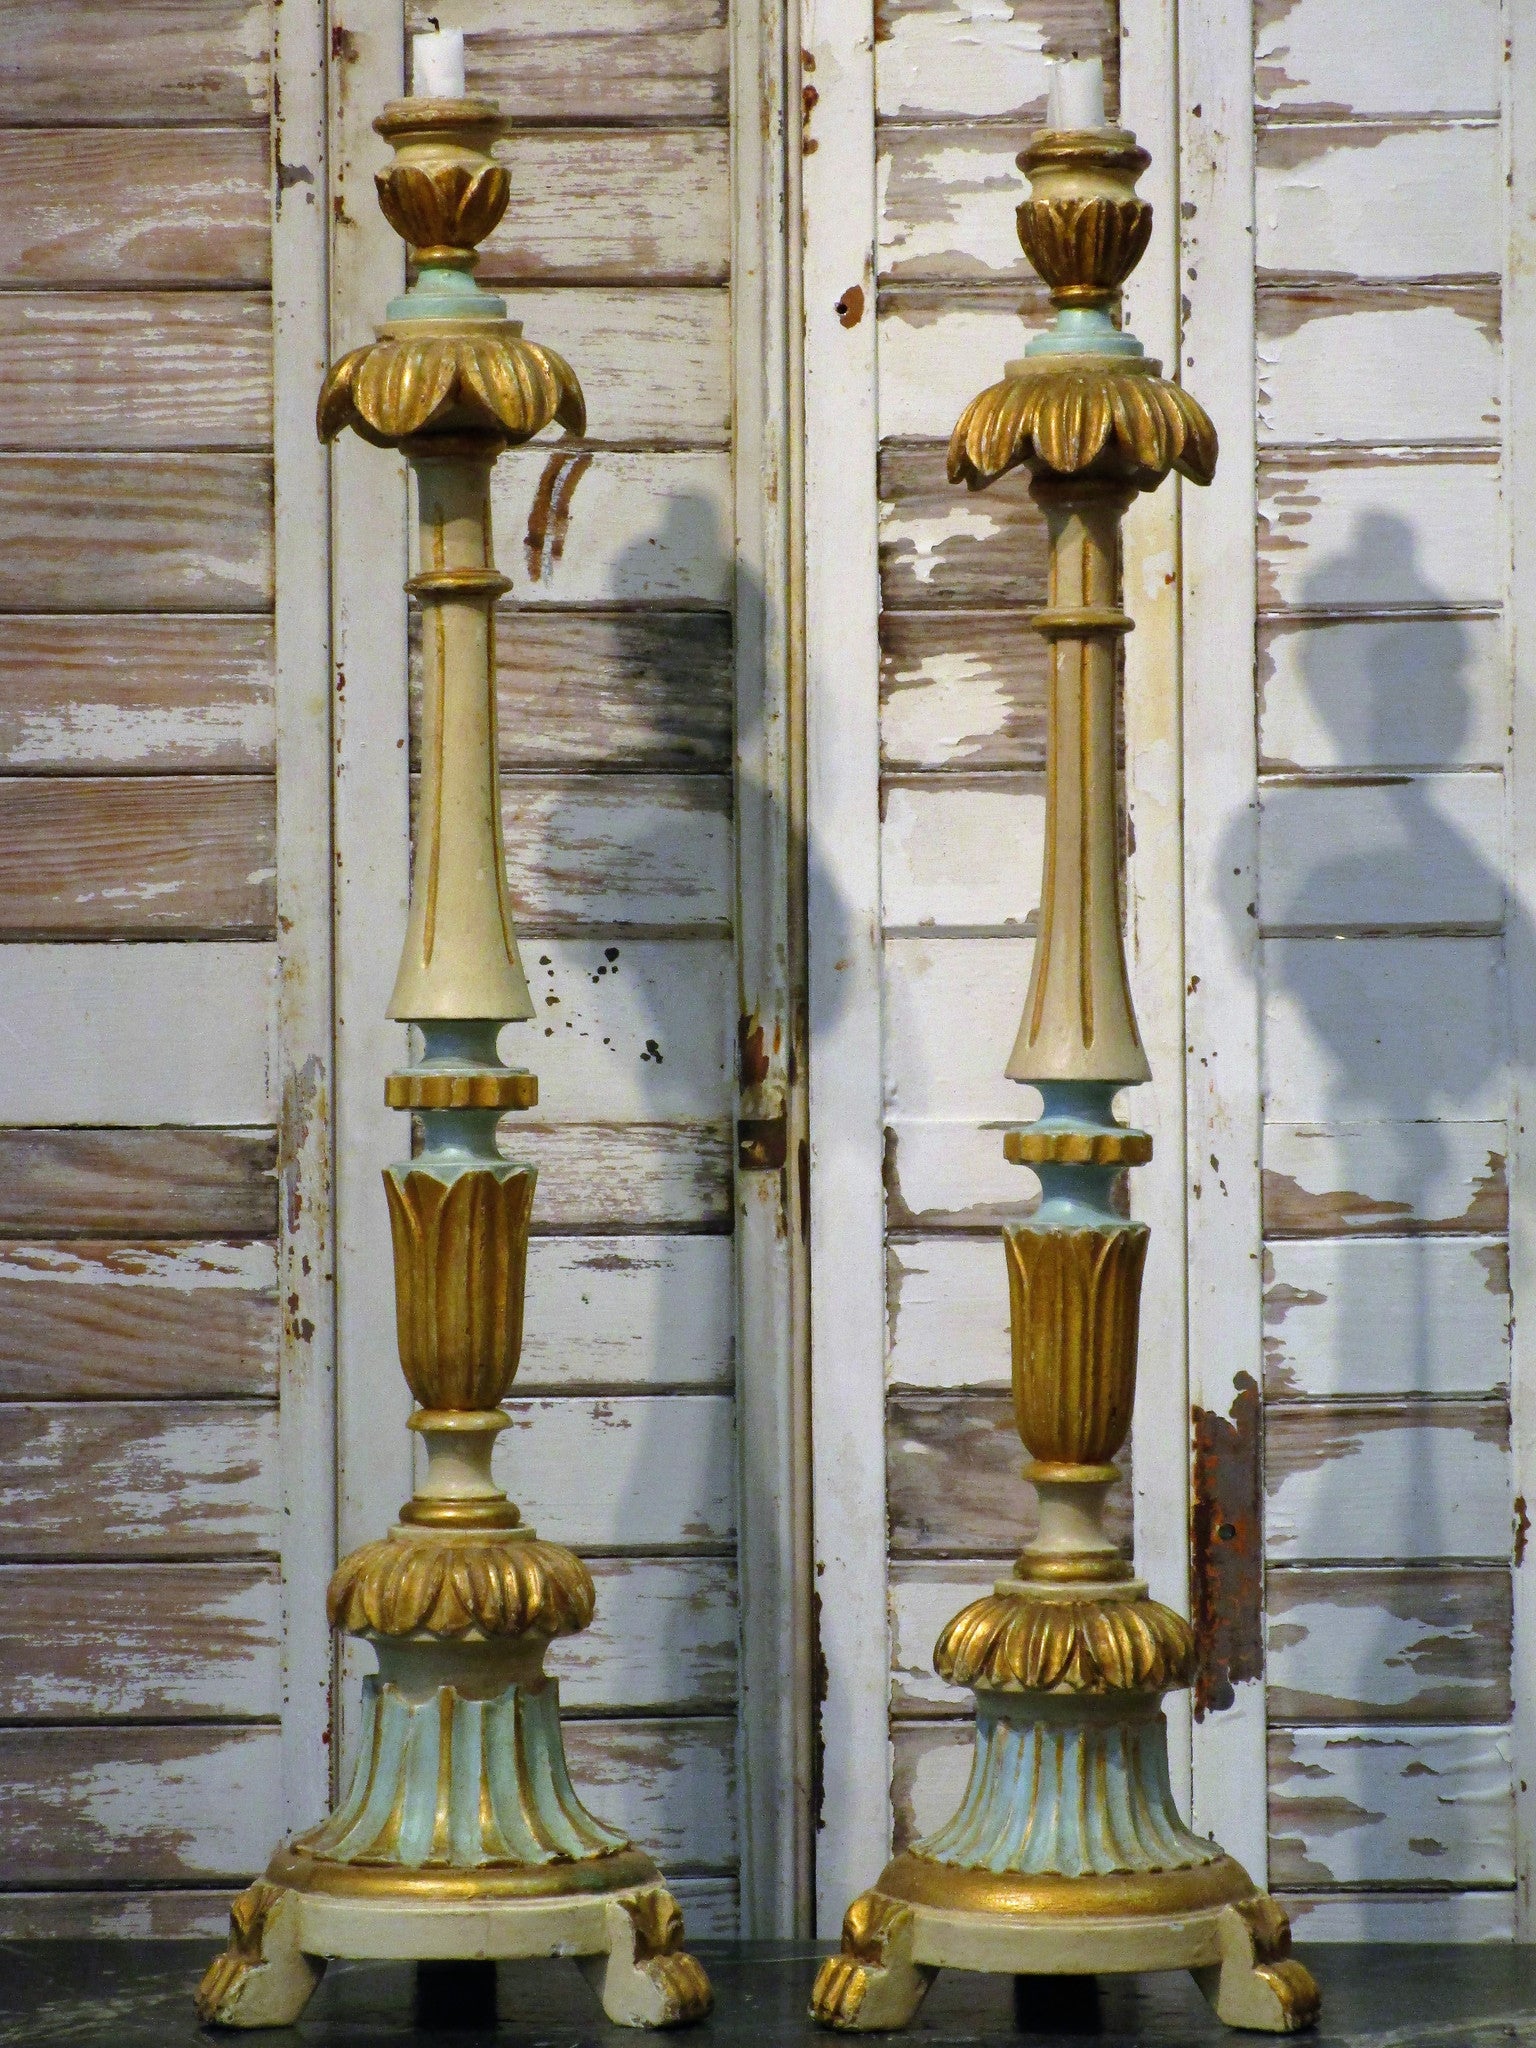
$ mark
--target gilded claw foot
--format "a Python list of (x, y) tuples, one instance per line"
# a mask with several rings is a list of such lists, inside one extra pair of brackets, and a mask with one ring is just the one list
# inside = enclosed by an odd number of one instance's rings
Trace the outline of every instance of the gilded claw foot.
[(875, 1891), (856, 1897), (844, 1917), (841, 1953), (825, 1960), (818, 1973), (812, 1994), (811, 2015), (822, 2026), (844, 2031), (871, 2031), (901, 2028), (913, 2019), (937, 1972), (911, 1961), (915, 1921), (910, 1908)]
[(298, 1896), (281, 1887), (260, 1880), (238, 1895), (231, 1907), (229, 1944), (206, 1970), (196, 1993), (196, 2015), (206, 2025), (248, 2028), (289, 2025), (300, 2016), (324, 1973), (325, 1960), (303, 1953), (297, 1942)]
[(1286, 1913), (1271, 1899), (1263, 1895), (1225, 1907), (1220, 1920), (1222, 1962), (1193, 1972), (1202, 1993), (1224, 2024), (1234, 2028), (1285, 2034), (1303, 2031), (1316, 2023), (1320, 2007), (1320, 1992), (1308, 1969), (1290, 1955), (1291, 1933)]
[(681, 2027), (704, 2019), (712, 2009), (714, 1995), (702, 1966), (684, 1948), (684, 1921), (680, 1908), (666, 1890), (659, 1887), (614, 1898), (607, 1907), (608, 1954), (582, 1959), (582, 1968), (597, 1992), (608, 2019), (617, 2024), (652, 2029)]

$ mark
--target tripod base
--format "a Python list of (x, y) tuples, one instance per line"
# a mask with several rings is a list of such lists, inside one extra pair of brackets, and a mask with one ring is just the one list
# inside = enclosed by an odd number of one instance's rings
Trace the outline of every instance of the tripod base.
[[(1306, 1968), (1290, 1956), (1290, 1929), (1284, 1912), (1226, 1856), (1197, 1869), (1082, 1878), (1021, 1879), (943, 1865), (910, 1853), (889, 1864), (875, 1888), (856, 1899), (845, 1916), (841, 1953), (822, 1964), (813, 1993), (811, 2015), (827, 2028), (861, 2032), (900, 2029), (913, 2018), (940, 1968), (1046, 1977), (1188, 1969), (1219, 2018), (1231, 2027), (1274, 2033), (1294, 2033), (1314, 2024), (1319, 2007), (1318, 1989)], [(1019, 2015), (1029, 2019), (1028, 1982), (1016, 1989)]]
[(687, 2024), (707, 2016), (713, 1997), (704, 1969), (683, 1948), (683, 1915), (647, 1859), (634, 1850), (528, 1874), (540, 1887), (518, 1893), (515, 1870), (458, 1874), (432, 1887), (411, 1870), (346, 1870), (345, 1876), (367, 1876), (367, 1888), (332, 1889), (339, 1869), (291, 1851), (280, 1853), (266, 1875), (233, 1901), (229, 1943), (204, 1976), (197, 1995), (198, 2016), (205, 2024), (243, 2028), (287, 2026), (301, 2015), (331, 1959), (444, 1961), (525, 1959), (557, 1955), (575, 1958), (595, 1990), (610, 2022), (655, 2029)]

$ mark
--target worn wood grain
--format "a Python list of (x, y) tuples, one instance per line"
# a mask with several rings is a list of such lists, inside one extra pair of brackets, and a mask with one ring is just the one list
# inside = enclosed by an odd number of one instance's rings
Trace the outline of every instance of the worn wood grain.
[[(727, 612), (580, 610), (526, 608), (502, 613), (497, 625), (497, 660), (500, 757), (508, 771), (729, 772), (732, 741), (732, 621)], [(419, 748), (419, 639), (412, 631), (412, 749)]]
[(943, 446), (886, 446), (880, 454), (880, 566), (883, 604), (887, 608), (1032, 606), (1044, 602), (1046, 539), (1043, 521), (1028, 496), (1027, 482), (1015, 471), (976, 497), (955, 489), (945, 478)]
[(0, 455), (0, 610), (21, 612), (146, 611), (260, 612), (269, 609), (273, 593), (271, 463), (265, 456), (242, 454), (74, 455)]
[(275, 1406), (246, 1402), (97, 1403), (9, 1403), (0, 1405), (0, 1438), (10, 1477), (0, 1511), (0, 1554), (11, 1560), (246, 1557), (277, 1552), (280, 1538), (281, 1494)]
[(1339, 781), (1271, 782), (1261, 790), (1259, 819), (1260, 919), (1265, 930), (1345, 931), (1353, 929), (1496, 927), (1504, 915), (1506, 858), (1504, 781), (1501, 773), (1411, 774), (1399, 772)]
[(1418, 1237), (1277, 1242), (1266, 1246), (1264, 1263), (1265, 1385), (1266, 1399), (1377, 1398), (1398, 1395), (1468, 1395), (1501, 1393), (1509, 1383), (1510, 1303), (1507, 1247), (1499, 1240)]
[(1516, 1938), (1516, 1893), (1513, 1887), (1480, 1891), (1439, 1890), (1414, 1892), (1396, 1887), (1389, 1889), (1313, 1893), (1284, 1889), (1281, 1899), (1299, 1942), (1368, 1942), (1372, 1944), (1419, 1945), (1438, 1942), (1512, 1944)]
[(720, 1393), (512, 1398), (507, 1407), (513, 1423), (498, 1441), (496, 1474), (522, 1508), (525, 1521), (552, 1538), (582, 1549), (722, 1546), (731, 1542), (735, 1532), (734, 1402)]
[[(1038, 1113), (1039, 1097), (1034, 1089), (1006, 1079), (1004, 1070), (1017, 1030), (1032, 963), (1032, 943), (1024, 937), (920, 937), (889, 938), (885, 947), (886, 1101), (892, 1117), (987, 1120), (1002, 1125), (1030, 1120)], [(961, 1044), (973, 1048), (970, 1058), (955, 1057)], [(1024, 1169), (1012, 1169), (1023, 1193)]]
[(277, 1231), (276, 1135), (272, 1130), (132, 1129), (0, 1129), (0, 1238), (116, 1238), (138, 1240), (148, 1236), (184, 1239), (268, 1237)]
[(264, 1124), (275, 1119), (273, 1035), (278, 964), (275, 946), (238, 941), (35, 944), (16, 940), (7, 945), (7, 1021), (11, 1034), (11, 1058), (0, 1072), (0, 1125)]
[(1507, 1131), (1502, 1122), (1468, 1123), (1442, 1119), (1432, 1122), (1311, 1126), (1268, 1121), (1264, 1128), (1263, 1195), (1265, 1235), (1274, 1238), (1332, 1237), (1341, 1234), (1503, 1233), (1508, 1228)]
[(1509, 1718), (1512, 1620), (1510, 1575), (1505, 1569), (1393, 1567), (1382, 1568), (1270, 1570), (1265, 1583), (1267, 1709), (1271, 1728), (1281, 1723), (1439, 1722), (1502, 1723)]
[(878, 253), (880, 276), (904, 283), (1007, 281), (1032, 279), (1034, 274), (1018, 243), (1013, 210), (1027, 194), (1027, 184), (1015, 161), (1022, 137), (1012, 124), (994, 128), (959, 125), (885, 126), (880, 133), (877, 163)]
[(993, 1561), (907, 1561), (891, 1566), (888, 1590), (891, 1656), (891, 1711), (893, 1720), (971, 1718), (975, 1696), (966, 1689), (943, 1683), (933, 1669), (933, 1651), (941, 1630), (967, 1604), (990, 1593), (998, 1577), (998, 1566)]
[(1274, 1729), (1269, 1736), (1270, 1878), (1283, 1885), (1376, 1882), (1437, 1885), (1511, 1883), (1513, 1878), (1513, 1806), (1509, 1736), (1502, 1729), (1408, 1729)]
[(597, 1592), (597, 1615), (588, 1630), (552, 1644), (547, 1667), (560, 1683), (563, 1712), (657, 1711), (672, 1714), (729, 1712), (737, 1691), (737, 1572), (734, 1558), (600, 1558), (590, 1561)]
[[(892, 1394), (888, 1402), (887, 1465), (891, 1555), (1011, 1559), (1036, 1528), (1037, 1508), (1034, 1492), (1021, 1476), (1024, 1458), (1009, 1397), (974, 1392), (937, 1398), (915, 1394)], [(1122, 1482), (1108, 1496), (1107, 1525), (1129, 1555), (1130, 1503), (1128, 1487)], [(1129, 1451), (1119, 1460), (1128, 1471)]]
[(1263, 942), (1263, 1082), (1266, 1115), (1278, 1121), (1404, 1121), (1426, 1117), (1473, 1120), (1500, 1116), (1509, 1096), (1503, 946), (1499, 938), (1385, 937), (1346, 939), (1271, 938)]
[(1110, 0), (1005, 0), (1005, 4), (980, 8), (955, 4), (953, 0), (877, 0), (875, 36), (877, 114), (884, 119), (1019, 117), (1031, 128), (1044, 120), (1048, 82), (1046, 67), (1052, 57), (1101, 54), (1106, 66), (1107, 99), (1114, 115), (1119, 49), (1117, 12)]
[(265, 449), (271, 445), (272, 341), (270, 304), (265, 295), (242, 292), (69, 292), (0, 294), (0, 344), (7, 365), (8, 403), (0, 428), (0, 447), (11, 450)]
[(133, 936), (269, 937), (275, 932), (275, 782), (264, 776), (0, 777), (0, 934), (7, 938), (117, 938)]
[(1000, 295), (995, 288), (966, 292), (963, 286), (885, 285), (879, 295), (878, 414), (881, 438), (947, 439), (965, 406), (976, 393), (1002, 376), (1006, 364), (1022, 355), (1029, 340), (1050, 323), (1050, 305), (1044, 286), (1012, 288)]
[(1499, 473), (1493, 463), (1449, 457), (1439, 460), (1272, 456), (1261, 459), (1258, 486), (1258, 603), (1261, 611), (1406, 609), (1435, 612), (1458, 606), (1493, 607), (1503, 596), (1499, 552), (1503, 530)]
[(1261, 765), (1263, 769), (1423, 768), (1501, 764), (1508, 744), (1510, 679), (1502, 623), (1495, 617), (1459, 616), (1308, 620), (1272, 618), (1262, 623), (1257, 644)]
[(607, 1236), (536, 1238), (530, 1243), (523, 1344), (517, 1385), (520, 1392), (567, 1392), (674, 1387), (729, 1389), (734, 1383), (734, 1282), (731, 1247), (724, 1237)]
[(1503, 1402), (1441, 1401), (1369, 1405), (1289, 1405), (1271, 1409), (1265, 1418), (1265, 1552), (1272, 1562), (1499, 1559), (1509, 1556), (1512, 1538), (1508, 1410)]
[(731, 462), (724, 450), (643, 453), (588, 449), (556, 443), (515, 449), (497, 464), (492, 483), (497, 558), (522, 599), (576, 606), (644, 602), (729, 607), (733, 593)]
[(7, 773), (104, 773), (188, 771), (271, 771), (276, 760), (271, 621), (258, 615), (183, 617), (87, 614), (72, 616), (9, 616), (0, 639), (0, 769)]
[(887, 610), (881, 618), (881, 765), (889, 772), (952, 768), (978, 770), (1041, 770), (1045, 766), (1047, 654), (1044, 642), (1028, 628), (1027, 615), (1019, 612), (906, 612)]
[(140, 128), (118, 130), (0, 129), (0, 179), (9, 200), (0, 227), (0, 283), (108, 286), (267, 285), (270, 275), (269, 143), (262, 129)]
[[(892, 1117), (886, 1125), (883, 1166), (888, 1231), (906, 1234), (945, 1230), (981, 1231), (1030, 1214), (1039, 1202), (1039, 1184), (1031, 1170), (1005, 1162), (1001, 1128), (958, 1117)], [(1021, 1106), (1006, 1122), (1030, 1121), (1038, 1112), (1021, 1089)]]
[(672, 1869), (734, 1873), (737, 1856), (736, 1724), (733, 1718), (573, 1721), (566, 1728), (567, 1757), (578, 1796), (598, 1814)]
[(498, 6), (491, 20), (475, 6), (412, 0), (405, 13), (409, 32), (426, 26), (429, 18), (466, 30), (466, 75), (469, 90), (496, 97), (508, 119), (529, 123), (608, 122), (724, 123), (728, 117), (728, 54), (725, 7), (715, 0), (597, 0), (553, 15), (522, 0)]
[(119, 1720), (278, 1720), (282, 1711), (282, 1596), (276, 1564), (9, 1565), (0, 1567), (0, 1716), (9, 1721), (55, 1723), (100, 1718)]
[(1500, 297), (1496, 284), (1460, 288), (1396, 286), (1387, 289), (1352, 286), (1259, 292), (1257, 304), (1258, 437), (1261, 444), (1487, 443), (1497, 439), (1500, 420)]
[(534, 1233), (729, 1231), (735, 1144), (732, 1126), (724, 1120), (668, 1120), (560, 1123), (519, 1119), (503, 1122), (498, 1135), (502, 1152), (537, 1164), (539, 1179), (532, 1226)]
[(730, 785), (726, 778), (702, 775), (548, 775), (515, 773), (501, 779), (502, 814), (510, 889), (520, 924), (532, 931), (552, 932), (583, 927), (668, 926), (728, 928), (733, 906)]
[(1358, 114), (1496, 113), (1499, 108), (1502, 28), (1497, 0), (1459, 0), (1454, 9), (1424, 9), (1411, 0), (1258, 0), (1254, 10), (1256, 103), (1260, 109), (1296, 119)]
[(1498, 275), (1501, 268), (1500, 207), (1502, 171), (1498, 124), (1485, 122), (1425, 126), (1374, 125), (1355, 122), (1262, 127), (1256, 137), (1255, 246), (1259, 274), (1423, 279)]
[(887, 1375), (891, 1386), (926, 1391), (956, 1388), (1007, 1388), (1011, 1373), (1010, 1329), (1006, 1264), (1001, 1238), (995, 1233), (985, 1237), (906, 1239), (889, 1244), (887, 1256)]
[(590, 128), (551, 130), (523, 127), (498, 146), (517, 196), (500, 226), (485, 243), (480, 275), (489, 284), (552, 283), (720, 284), (728, 278), (730, 254), (728, 138), (721, 128)]
[[(724, 939), (638, 940), (615, 935), (606, 940), (528, 939), (522, 949), (538, 1016), (530, 1026), (508, 1030), (503, 1041), (509, 1057), (532, 1065), (540, 1074), (542, 1109), (552, 1118), (656, 1120), (671, 1117), (727, 1116), (732, 1106), (732, 957)], [(515, 1121), (502, 1127), (514, 1140), (520, 1125)]]
[(114, 0), (73, 0), (66, 10), (49, 0), (9, 0), (0, 14), (8, 55), (0, 74), (0, 124), (7, 126), (238, 122), (265, 123), (268, 117), (270, 17), (266, 0), (137, 0), (126, 8)]
[(277, 1389), (278, 1308), (276, 1256), (272, 1246), (261, 1242), (119, 1243), (24, 1241), (0, 1245), (0, 1399), (44, 1400), (275, 1396)]
[(1032, 930), (1039, 898), (1044, 842), (1045, 789), (1043, 776), (951, 772), (899, 780), (888, 776), (882, 787), (881, 866), (883, 919), (888, 929)]

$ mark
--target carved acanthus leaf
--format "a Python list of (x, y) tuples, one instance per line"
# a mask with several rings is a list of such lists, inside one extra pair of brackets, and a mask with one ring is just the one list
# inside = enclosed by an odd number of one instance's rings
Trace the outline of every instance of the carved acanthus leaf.
[(1110, 298), (1135, 268), (1151, 239), (1152, 207), (1136, 197), (1089, 196), (1024, 201), (1017, 209), (1018, 235), (1025, 254), (1059, 304), (1092, 303)]
[(395, 162), (375, 176), (381, 210), (397, 233), (415, 248), (445, 247), (462, 250), (471, 249), (494, 229), (505, 211), (511, 190), (507, 168), (489, 159), (469, 157), (430, 163)]
[(1156, 1692), (1190, 1683), (1196, 1645), (1189, 1624), (1172, 1610), (1152, 1600), (1050, 1600), (995, 1593), (970, 1604), (944, 1628), (934, 1651), (935, 1670), (947, 1682), (988, 1691)]
[(460, 333), (441, 337), (417, 335), (383, 339), (351, 351), (332, 366), (322, 387), (316, 415), (320, 437), (327, 442), (349, 426), (374, 445), (393, 446), (411, 436), (445, 428), (492, 434), (511, 444), (523, 443), (554, 421), (573, 434), (585, 433), (585, 402), (575, 373), (557, 352), (513, 334), (477, 335)]
[(343, 1559), (329, 1583), (327, 1609), (332, 1625), (348, 1633), (406, 1637), (422, 1631), (451, 1639), (475, 1631), (484, 1636), (513, 1637), (530, 1634), (552, 1637), (579, 1632), (592, 1620), (596, 1593), (587, 1567), (568, 1549), (534, 1540), (396, 1535), (367, 1545)]
[(1172, 469), (1201, 485), (1212, 481), (1217, 457), (1217, 432), (1203, 408), (1178, 385), (1115, 358), (1041, 360), (981, 392), (966, 408), (954, 430), (948, 452), (948, 478), (981, 489), (1018, 464), (1062, 475), (1076, 475), (1093, 467), (1144, 490), (1154, 488)]

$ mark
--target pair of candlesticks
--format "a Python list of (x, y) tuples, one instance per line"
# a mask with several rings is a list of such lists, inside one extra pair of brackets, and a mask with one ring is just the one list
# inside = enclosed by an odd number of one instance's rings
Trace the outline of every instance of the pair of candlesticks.
[[(553, 424), (583, 435), (586, 409), (576, 375), (475, 282), (476, 250), (508, 205), (496, 103), (464, 94), (462, 36), (417, 37), (414, 97), (390, 104), (375, 124), (395, 153), (377, 180), (382, 210), (413, 251), (415, 277), (372, 342), (332, 366), (319, 399), (318, 428), (404, 451), (417, 478), (423, 661), (422, 782), (406, 940), (389, 1015), (419, 1027), (422, 1058), (384, 1082), (387, 1102), (420, 1118), (421, 1151), (384, 1175), (394, 1254), (399, 1350), (425, 1452), (425, 1475), (388, 1536), (344, 1558), (328, 1590), (331, 1623), (376, 1648), (349, 1790), (326, 1820), (285, 1847), (232, 1908), (230, 1941), (198, 1991), (205, 2021), (251, 2028), (295, 2020), (331, 1958), (578, 1958), (612, 2020), (646, 2028), (688, 2024), (711, 2010), (708, 1977), (684, 1947), (682, 1915), (650, 1858), (584, 1807), (568, 1777), (548, 1644), (592, 1620), (594, 1584), (580, 1559), (524, 1527), (490, 1468), (518, 1358), (535, 1169), (497, 1151), (497, 1121), (537, 1102), (536, 1077), (500, 1060), (500, 1028), (533, 1017), (506, 886), (496, 747), (495, 605), (510, 586), (493, 565), (489, 481), (497, 455)], [(1112, 1202), (1116, 1177), (1151, 1157), (1151, 1139), (1114, 1118), (1115, 1091), (1150, 1079), (1125, 974), (1115, 814), (1115, 761), (1120, 521), (1136, 495), (1178, 473), (1208, 483), (1217, 457), (1211, 421), (1112, 318), (1119, 290), (1148, 245), (1152, 211), (1134, 189), (1149, 160), (1129, 132), (1105, 124), (1099, 64), (1055, 66), (1049, 124), (1018, 159), (1032, 190), (1017, 212), (1022, 247), (1051, 291), (1056, 320), (960, 418), (949, 449), (950, 479), (978, 490), (1021, 463), (1050, 530), (1048, 602), (1032, 623), (1050, 644), (1046, 853), (1032, 977), (1008, 1075), (1041, 1091), (1042, 1116), (1004, 1135), (1005, 1156), (1039, 1175), (1039, 1208), (1005, 1230), (1016, 1418), (1039, 1501), (1039, 1527), (1009, 1576), (945, 1627), (934, 1656), (941, 1677), (977, 1696), (973, 1771), (956, 1815), (895, 1859), (847, 1911), (841, 1949), (817, 1975), (811, 2011), (827, 2027), (860, 2031), (904, 2026), (940, 1967), (1012, 1973), (1027, 2015), (1030, 1978), (1187, 1968), (1229, 2025), (1290, 2033), (1316, 2019), (1317, 1987), (1290, 1953), (1286, 1916), (1219, 1847), (1185, 1827), (1170, 1791), (1162, 1694), (1191, 1682), (1196, 1648), (1188, 1622), (1150, 1597), (1104, 1526), (1104, 1504), (1131, 1421), (1145, 1230)]]

